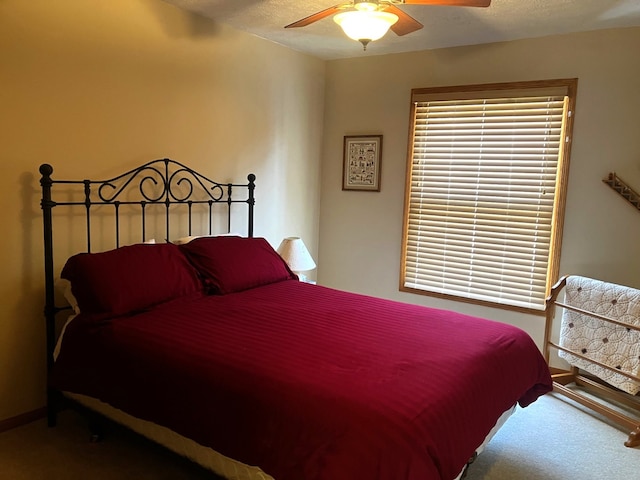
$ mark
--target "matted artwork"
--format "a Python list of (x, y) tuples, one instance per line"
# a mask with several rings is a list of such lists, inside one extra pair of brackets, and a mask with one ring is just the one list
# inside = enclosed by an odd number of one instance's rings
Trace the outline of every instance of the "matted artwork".
[(344, 143), (343, 172), (343, 190), (351, 190), (380, 191), (380, 179), (382, 144), (382, 135), (364, 135), (360, 136), (344, 136)]

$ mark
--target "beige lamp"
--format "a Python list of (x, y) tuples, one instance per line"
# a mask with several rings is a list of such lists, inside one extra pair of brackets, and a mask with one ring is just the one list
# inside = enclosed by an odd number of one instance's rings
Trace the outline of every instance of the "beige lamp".
[(288, 237), (283, 239), (277, 251), (287, 264), (292, 271), (298, 276), (301, 281), (307, 281), (305, 275), (300, 272), (312, 270), (316, 268), (316, 264), (313, 259), (301, 238), (297, 237)]

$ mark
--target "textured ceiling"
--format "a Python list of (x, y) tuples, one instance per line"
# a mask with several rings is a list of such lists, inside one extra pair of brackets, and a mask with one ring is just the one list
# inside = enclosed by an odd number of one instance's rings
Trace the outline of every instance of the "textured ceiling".
[(330, 16), (304, 28), (284, 29), (285, 25), (340, 3), (336, 0), (163, 0), (180, 8), (197, 13), (234, 28), (323, 59), (334, 59), (378, 55), (457, 46), (478, 44), (609, 28), (640, 26), (640, 0), (493, 0), (490, 7), (482, 8), (404, 5), (399, 7), (423, 24), (425, 28), (400, 38), (391, 32), (381, 39), (370, 44), (365, 52), (360, 44), (346, 37)]

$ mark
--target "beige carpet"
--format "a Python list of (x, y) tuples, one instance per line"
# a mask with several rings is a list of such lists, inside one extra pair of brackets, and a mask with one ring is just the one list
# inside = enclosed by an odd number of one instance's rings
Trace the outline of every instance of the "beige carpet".
[(466, 480), (640, 480), (640, 447), (631, 449), (623, 445), (629, 433), (613, 425), (603, 418), (569, 400), (564, 397), (550, 394), (542, 397), (526, 408), (518, 408), (490, 442), (487, 448), (470, 467)]
[[(551, 395), (547, 395), (525, 409), (518, 408), (469, 470), (466, 480), (640, 480), (640, 448), (630, 449), (623, 446), (626, 433)], [(60, 414), (58, 427), (50, 429), (43, 420), (0, 434), (0, 480), (130, 480), (179, 480), (183, 479), (204, 480), (219, 480), (219, 478), (149, 442), (118, 427), (110, 427), (104, 440), (98, 443), (90, 443), (85, 420), (72, 410)]]
[(154, 444), (115, 425), (107, 427), (104, 440), (97, 443), (92, 443), (85, 419), (74, 411), (66, 410), (59, 415), (57, 428), (48, 428), (44, 419), (0, 434), (0, 480), (159, 480), (216, 480), (220, 478), (201, 469), (192, 463)]

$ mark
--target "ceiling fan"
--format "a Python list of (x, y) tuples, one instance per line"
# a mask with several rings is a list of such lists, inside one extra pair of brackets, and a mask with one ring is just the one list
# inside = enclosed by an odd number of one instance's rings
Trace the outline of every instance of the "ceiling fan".
[(408, 34), (423, 28), (422, 24), (395, 5), (431, 5), (477, 7), (488, 7), (492, 0), (351, 0), (353, 1), (332, 6), (285, 26), (285, 28), (304, 27), (335, 14), (334, 21), (340, 25), (347, 36), (362, 43), (365, 50), (368, 43), (382, 37), (390, 29), (399, 36)]

